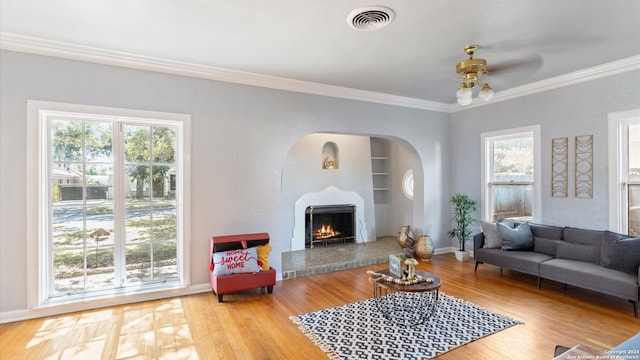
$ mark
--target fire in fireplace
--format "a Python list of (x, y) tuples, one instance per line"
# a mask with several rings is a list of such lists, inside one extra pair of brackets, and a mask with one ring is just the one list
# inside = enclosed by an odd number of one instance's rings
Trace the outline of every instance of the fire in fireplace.
[(333, 205), (311, 206), (307, 207), (305, 213), (305, 248), (312, 248), (319, 245), (326, 246), (332, 244), (336, 244), (355, 243), (355, 205), (349, 204), (343, 205)]
[(321, 228), (320, 228), (313, 232), (313, 239), (315, 240), (319, 240), (326, 239), (338, 236), (342, 235), (341, 234), (341, 232), (334, 230), (332, 226), (330, 225), (322, 225)]

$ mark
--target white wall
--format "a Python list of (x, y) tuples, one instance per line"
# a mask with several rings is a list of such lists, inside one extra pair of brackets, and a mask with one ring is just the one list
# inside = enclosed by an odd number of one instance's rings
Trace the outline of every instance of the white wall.
[[(354, 191), (364, 199), (367, 241), (371, 241), (380, 236), (397, 236), (402, 225), (409, 224), (414, 228), (424, 229), (422, 223), (413, 223), (417, 219), (422, 219), (424, 202), (422, 187), (416, 186), (414, 201), (405, 197), (402, 190), (402, 177), (407, 170), (413, 169), (418, 185), (422, 184), (422, 166), (416, 150), (404, 140), (396, 138), (377, 138), (373, 141), (386, 149), (373, 149), (369, 136), (321, 133), (305, 135), (291, 149), (285, 162), (282, 180), (283, 188), (288, 190), (283, 191), (282, 223), (286, 229), (294, 216), (293, 203), (306, 193), (319, 191), (329, 186), (335, 186), (344, 191)], [(373, 190), (372, 167), (370, 156), (379, 155), (382, 150), (390, 158), (384, 162), (390, 175), (384, 180), (390, 189), (381, 196), (387, 201), (376, 204)], [(339, 169), (325, 171), (321, 167), (321, 152), (323, 145), (328, 142), (334, 142), (339, 149), (340, 161)]]
[(450, 246), (444, 226), (448, 222), (449, 172), (449, 114), (232, 84), (53, 58), (2, 51), (0, 57), (0, 314), (10, 312), (29, 312), (27, 301), (27, 250), (26, 187), (26, 137), (27, 99), (188, 114), (192, 115), (192, 156), (191, 261), (190, 268), (192, 285), (205, 287), (208, 282), (208, 242), (211, 235), (265, 231), (271, 234), (273, 249), (270, 260), (274, 268), (281, 269), (281, 252), (287, 250), (292, 228), (283, 222), (282, 175), (286, 157), (294, 144), (305, 135), (318, 132), (382, 135), (401, 139), (416, 150), (422, 166), (429, 175), (419, 187), (428, 190), (427, 209), (414, 210), (414, 223), (428, 227), (436, 247)]
[(393, 141), (390, 144), (391, 161), (390, 184), (390, 192), (392, 208), (390, 216), (394, 231), (390, 235), (397, 236), (402, 225), (410, 225), (414, 231), (416, 236), (424, 234), (424, 224), (420, 223), (414, 223), (415, 211), (421, 211), (424, 206), (423, 190), (419, 187), (414, 190), (413, 200), (408, 199), (404, 194), (402, 187), (402, 182), (404, 174), (409, 170), (413, 170), (414, 178), (421, 185), (423, 177), (423, 170), (418, 157), (414, 149), (408, 148), (404, 143)]
[[(294, 215), (304, 215), (295, 213), (294, 204), (303, 194), (319, 192), (331, 186), (343, 191), (356, 193), (364, 200), (363, 208), (357, 207), (356, 212), (364, 212), (363, 219), (366, 224), (366, 231), (361, 233), (368, 233), (368, 238), (357, 241), (375, 241), (375, 218), (374, 214), (370, 154), (370, 141), (368, 136), (362, 136), (320, 133), (321, 134), (310, 134), (303, 137), (293, 145), (283, 166), (282, 185), (282, 202), (282, 216), (281, 224), (284, 229), (293, 229)], [(322, 169), (322, 149), (326, 142), (333, 142), (337, 146), (338, 154), (338, 167), (334, 169)], [(304, 248), (304, 242), (302, 238), (302, 248)], [(323, 205), (317, 203), (309, 205)]]
[[(463, 111), (452, 113), (450, 146), (452, 166), (451, 177), (452, 193), (461, 192), (468, 193), (474, 199), (480, 200), (480, 157), (481, 152), (480, 133), (520, 127), (541, 124), (542, 192), (542, 223), (555, 225), (581, 227), (592, 229), (606, 229), (608, 225), (608, 172), (607, 113), (640, 108), (640, 70), (606, 78), (583, 83)], [(593, 199), (579, 199), (574, 196), (574, 153), (575, 135), (594, 135)], [(551, 139), (568, 136), (570, 142), (569, 181), (569, 196), (565, 198), (551, 198)]]

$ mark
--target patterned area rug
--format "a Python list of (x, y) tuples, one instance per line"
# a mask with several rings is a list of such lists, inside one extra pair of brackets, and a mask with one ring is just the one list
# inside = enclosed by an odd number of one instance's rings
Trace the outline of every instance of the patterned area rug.
[(378, 310), (375, 298), (305, 314), (289, 317), (310, 339), (324, 351), (328, 353), (329, 359), (417, 359), (430, 359), (463, 345), (523, 322), (484, 309), (476, 305), (444, 294), (440, 292), (437, 309), (430, 319), (419, 325), (407, 326), (385, 319)]

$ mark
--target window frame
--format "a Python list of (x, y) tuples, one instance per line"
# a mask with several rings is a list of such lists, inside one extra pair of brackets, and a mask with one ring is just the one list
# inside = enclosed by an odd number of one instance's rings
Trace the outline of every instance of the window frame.
[(541, 125), (536, 125), (481, 133), (481, 201), (481, 218), (487, 221), (491, 221), (491, 194), (490, 187), (493, 182), (491, 177), (493, 166), (493, 145), (494, 141), (517, 137), (524, 134), (530, 134), (533, 136), (534, 158), (534, 177), (532, 185), (532, 222), (540, 222), (542, 217), (541, 194)]
[[(190, 207), (191, 199), (190, 188), (185, 185), (190, 183), (190, 130), (191, 116), (186, 114), (169, 113), (75, 104), (29, 100), (27, 104), (27, 200), (28, 223), (27, 236), (27, 293), (29, 308), (36, 309), (54, 307), (63, 311), (73, 311), (91, 307), (118, 304), (168, 296), (190, 285)], [(176, 169), (178, 173), (176, 191), (176, 197), (180, 203), (175, 205), (178, 220), (177, 233), (179, 243), (177, 253), (179, 281), (168, 284), (159, 284), (137, 288), (118, 288), (57, 298), (48, 298), (51, 284), (48, 280), (53, 268), (48, 256), (49, 213), (50, 161), (47, 147), (49, 134), (45, 113), (68, 113), (85, 115), (89, 117), (116, 118), (123, 123), (133, 122), (151, 124), (166, 124), (176, 128)]]
[(414, 196), (414, 176), (413, 171), (414, 170), (410, 169), (404, 173), (402, 180), (402, 188), (404, 196), (409, 200), (413, 200)]
[(609, 167), (609, 230), (626, 235), (628, 232), (628, 186), (629, 182), (628, 177), (628, 140), (627, 133), (629, 124), (634, 123), (640, 123), (640, 109), (610, 113), (608, 115), (608, 147), (609, 159), (608, 163), (613, 165)]

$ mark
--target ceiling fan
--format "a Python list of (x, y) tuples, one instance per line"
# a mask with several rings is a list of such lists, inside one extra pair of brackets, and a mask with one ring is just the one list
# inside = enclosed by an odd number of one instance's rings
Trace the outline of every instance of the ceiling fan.
[(472, 101), (472, 88), (477, 85), (483, 84), (481, 90), (478, 95), (478, 97), (486, 101), (493, 99), (494, 92), (491, 88), (486, 80), (486, 76), (489, 72), (486, 59), (480, 58), (474, 58), (474, 54), (478, 49), (478, 45), (467, 45), (464, 49), (465, 53), (469, 56), (469, 59), (461, 61), (456, 65), (456, 74), (462, 79), (459, 90), (456, 92), (457, 102), (461, 105), (469, 105)]
[(507, 78), (516, 79), (524, 79), (527, 75), (536, 71), (542, 64), (542, 59), (540, 55), (530, 53), (526, 54), (520, 53), (513, 59), (514, 51), (509, 51), (511, 57), (511, 61), (501, 63), (488, 66), (486, 59), (474, 57), (474, 55), (481, 46), (472, 44), (464, 46), (464, 52), (468, 55), (468, 59), (459, 62), (456, 66), (456, 78), (460, 83), (460, 87), (456, 94), (457, 98), (457, 102), (461, 105), (469, 105), (472, 101), (472, 89), (477, 86), (482, 88), (477, 96), (483, 100), (487, 101), (493, 98), (494, 92), (488, 83), (487, 76), (490, 73), (494, 74), (499, 73), (503, 83)]

